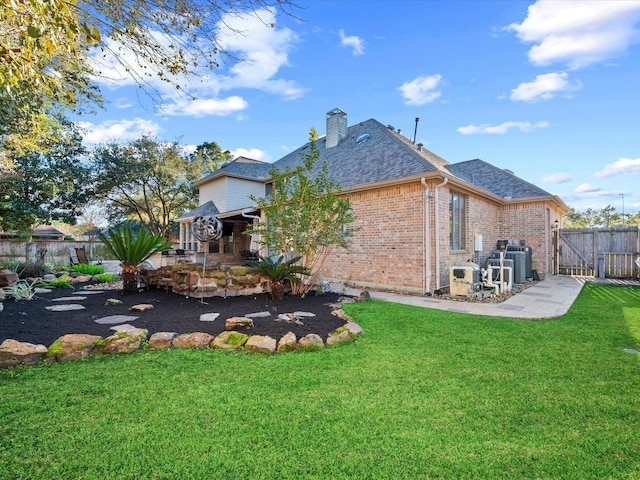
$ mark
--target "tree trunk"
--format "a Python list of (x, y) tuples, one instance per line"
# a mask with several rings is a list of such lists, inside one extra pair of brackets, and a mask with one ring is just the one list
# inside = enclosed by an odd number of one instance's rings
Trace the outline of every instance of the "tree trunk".
[(284, 286), (282, 282), (278, 282), (272, 281), (270, 284), (271, 292), (271, 296), (274, 301), (278, 300), (282, 300), (284, 296)]
[(128, 265), (120, 264), (122, 270), (121, 275), (123, 282), (123, 293), (133, 293), (137, 292), (138, 284), (138, 269), (137, 265)]

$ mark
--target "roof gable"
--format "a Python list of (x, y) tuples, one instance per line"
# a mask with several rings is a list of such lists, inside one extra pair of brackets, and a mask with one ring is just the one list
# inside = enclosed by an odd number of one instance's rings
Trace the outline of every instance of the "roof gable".
[(200, 216), (217, 216), (220, 212), (215, 205), (213, 201), (209, 201), (182, 215), (174, 221), (187, 220)]
[(240, 156), (228, 163), (224, 164), (218, 169), (198, 181), (195, 185), (198, 186), (220, 176), (231, 176), (243, 178), (252, 179), (263, 181), (269, 178), (269, 171), (272, 165), (262, 161)]

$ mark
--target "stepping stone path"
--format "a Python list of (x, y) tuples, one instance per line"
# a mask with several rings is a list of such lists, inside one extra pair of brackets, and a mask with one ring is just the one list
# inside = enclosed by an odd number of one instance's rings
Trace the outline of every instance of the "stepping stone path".
[(84, 300), (88, 297), (84, 296), (71, 296), (67, 297), (61, 297), (53, 299), (51, 299), (51, 301), (56, 302), (71, 302)]
[(250, 318), (258, 318), (271, 316), (271, 313), (267, 311), (264, 311), (260, 312), (252, 313), (244, 315), (245, 317)]
[(95, 320), (95, 323), (106, 325), (113, 324), (113, 325), (126, 323), (131, 322), (139, 318), (139, 317), (135, 316), (121, 315), (113, 315), (105, 317)]
[(134, 326), (129, 324), (120, 324), (122, 325), (117, 325), (109, 328), (111, 329), (109, 330), (113, 330), (117, 332), (122, 332), (122, 331), (126, 332), (130, 332), (137, 329), (138, 328)]
[(69, 311), (78, 310), (82, 310), (86, 308), (82, 305), (78, 304), (64, 304), (60, 305), (57, 305), (44, 307), (48, 310), (56, 312)]
[(220, 313), (207, 313), (205, 314), (201, 314), (200, 319), (200, 321), (205, 322), (211, 322), (217, 319), (220, 315)]

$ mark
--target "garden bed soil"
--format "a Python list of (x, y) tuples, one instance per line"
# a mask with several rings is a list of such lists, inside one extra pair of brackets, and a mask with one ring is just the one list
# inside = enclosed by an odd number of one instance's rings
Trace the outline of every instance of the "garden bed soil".
[[(317, 296), (314, 291), (305, 297), (286, 295), (282, 301), (273, 301), (268, 294), (228, 297), (212, 297), (201, 300), (158, 289), (151, 289), (131, 294), (125, 294), (117, 290), (108, 290), (92, 293), (97, 290), (85, 290), (86, 284), (76, 284), (74, 289), (54, 289), (49, 293), (37, 293), (34, 299), (17, 301), (4, 299), (4, 309), (0, 314), (0, 343), (6, 339), (49, 346), (61, 336), (73, 333), (91, 334), (106, 337), (114, 334), (113, 324), (104, 325), (96, 323), (98, 319), (114, 315), (137, 316), (136, 320), (123, 322), (149, 331), (149, 335), (158, 332), (172, 332), (181, 333), (203, 332), (216, 336), (225, 330), (226, 318), (260, 312), (270, 312), (269, 316), (253, 318), (254, 326), (242, 332), (251, 335), (266, 335), (278, 340), (290, 330), (299, 338), (310, 333), (315, 333), (326, 339), (328, 333), (344, 325), (345, 321), (331, 314), (339, 300), (338, 295), (333, 293)], [(275, 320), (280, 313), (309, 312), (316, 316), (300, 317), (301, 324)], [(86, 309), (57, 312), (51, 311), (45, 307), (70, 303), (83, 305)], [(128, 311), (131, 306), (139, 304), (151, 304), (155, 308), (141, 312)], [(200, 316), (207, 313), (220, 313), (215, 321), (201, 321)], [(54, 298), (87, 296), (85, 300), (57, 302)], [(108, 298), (121, 300), (122, 304), (110, 306), (104, 305)]]

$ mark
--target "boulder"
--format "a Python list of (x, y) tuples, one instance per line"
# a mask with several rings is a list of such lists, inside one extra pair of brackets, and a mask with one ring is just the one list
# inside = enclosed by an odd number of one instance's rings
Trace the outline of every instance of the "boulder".
[(233, 330), (248, 329), (252, 328), (254, 324), (252, 319), (247, 317), (231, 317), (225, 320), (225, 330), (230, 331), (228, 330)]
[(6, 339), (0, 346), (0, 368), (8, 368), (20, 364), (29, 365), (33, 365), (39, 361), (47, 352), (47, 347), (43, 345), (39, 344), (38, 345), (19, 341), (12, 339)]
[(310, 351), (321, 350), (325, 347), (322, 339), (318, 334), (311, 333), (301, 338), (298, 342), (298, 350), (303, 351)]
[(179, 335), (175, 332), (155, 332), (149, 339), (149, 349), (167, 349), (171, 347), (173, 340)]
[(357, 338), (357, 335), (345, 327), (341, 327), (336, 330), (328, 334), (326, 342), (326, 346), (332, 346), (340, 344), (349, 343), (353, 341)]
[(104, 354), (108, 354), (129, 353), (139, 349), (142, 342), (148, 338), (148, 330), (144, 329), (135, 329), (128, 331), (121, 331), (104, 339), (96, 345), (97, 350)]
[(67, 334), (57, 339), (49, 348), (44, 360), (51, 361), (56, 360), (61, 362), (81, 359), (86, 358), (91, 354), (94, 349), (97, 342), (103, 338), (99, 336), (86, 334)]
[(297, 337), (293, 332), (289, 332), (283, 336), (278, 342), (276, 352), (281, 353), (290, 352), (296, 350), (297, 346)]
[(354, 322), (350, 322), (345, 323), (344, 327), (358, 336), (364, 334), (364, 331), (360, 325)]
[(347, 315), (346, 314), (342, 308), (337, 308), (339, 309), (332, 310), (331, 315), (335, 316), (339, 318), (348, 322), (352, 321), (352, 319)]
[(218, 335), (213, 341), (210, 345), (214, 348), (229, 350), (238, 349), (245, 345), (250, 336), (234, 331), (225, 331)]
[(191, 333), (182, 334), (174, 338), (172, 343), (174, 347), (178, 348), (182, 348), (201, 349), (208, 348), (213, 341), (215, 337), (207, 333), (199, 332), (195, 332)]
[(155, 307), (151, 304), (136, 304), (138, 305), (134, 305), (129, 308), (129, 311), (139, 312), (143, 312), (147, 310), (153, 309)]
[(6, 269), (2, 269), (4, 270), (0, 270), (0, 287), (15, 286), (18, 281), (18, 275), (10, 270)]
[(276, 340), (268, 336), (254, 335), (250, 336), (244, 346), (245, 349), (251, 352), (265, 353), (270, 354), (275, 353), (276, 349)]

